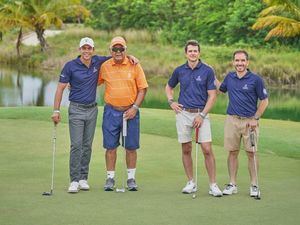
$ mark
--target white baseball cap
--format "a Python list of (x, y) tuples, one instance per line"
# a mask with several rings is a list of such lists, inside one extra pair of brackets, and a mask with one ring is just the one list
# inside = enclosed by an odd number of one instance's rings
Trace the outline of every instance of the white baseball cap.
[(85, 45), (88, 45), (92, 47), (93, 49), (94, 47), (94, 42), (91, 38), (87, 37), (85, 37), (81, 39), (79, 46), (80, 48)]

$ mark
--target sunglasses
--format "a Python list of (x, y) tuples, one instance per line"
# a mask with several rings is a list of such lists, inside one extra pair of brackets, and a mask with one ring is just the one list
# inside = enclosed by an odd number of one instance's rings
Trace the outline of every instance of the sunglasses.
[(126, 49), (123, 47), (113, 47), (110, 49), (114, 52), (124, 52)]

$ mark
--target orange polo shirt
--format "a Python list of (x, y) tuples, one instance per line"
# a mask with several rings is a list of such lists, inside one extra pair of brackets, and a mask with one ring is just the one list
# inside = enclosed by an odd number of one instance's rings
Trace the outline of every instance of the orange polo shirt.
[(105, 85), (104, 101), (109, 104), (116, 106), (128, 106), (134, 104), (137, 96), (138, 90), (144, 89), (148, 87), (144, 72), (140, 64), (134, 65), (130, 63), (127, 57), (126, 57), (122, 64), (116, 64), (112, 58), (103, 63), (99, 72), (98, 84), (104, 83)]

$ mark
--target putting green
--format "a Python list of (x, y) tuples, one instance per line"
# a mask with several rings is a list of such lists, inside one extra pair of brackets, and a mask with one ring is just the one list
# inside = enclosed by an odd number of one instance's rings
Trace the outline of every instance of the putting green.
[[(208, 180), (203, 164), (203, 155), (199, 160), (199, 189), (197, 198), (193, 200), (191, 195), (184, 195), (180, 192), (186, 181), (181, 162), (180, 146), (175, 138), (141, 133), (141, 149), (138, 154), (137, 182), (140, 188), (138, 192), (115, 193), (102, 191), (105, 178), (104, 152), (101, 146), (102, 141), (100, 127), (97, 127), (93, 149), (89, 180), (91, 191), (74, 194), (68, 194), (66, 190), (69, 182), (68, 175), (69, 139), (67, 124), (60, 124), (57, 133), (57, 146), (54, 195), (50, 197), (45, 197), (41, 195), (43, 191), (49, 191), (51, 178), (52, 142), (52, 122), (28, 120), (0, 119), (0, 146), (0, 180), (1, 184), (0, 199), (0, 224), (7, 225), (30, 225), (34, 224), (47, 225), (61, 224), (66, 225), (93, 225), (97, 224), (114, 225), (194, 225), (198, 224), (209, 225), (261, 225), (299, 224), (300, 218), (299, 212), (300, 198), (298, 191), (300, 187), (299, 173), (300, 169), (299, 159), (280, 157), (271, 153), (260, 153), (260, 183), (262, 190), (262, 199), (258, 201), (248, 196), (249, 180), (246, 157), (243, 151), (240, 155), (240, 167), (238, 177), (239, 191), (238, 195), (215, 198), (208, 195)], [(228, 181), (226, 162), (226, 153), (221, 146), (213, 145), (217, 164), (217, 177), (220, 187)], [(119, 153), (117, 175), (122, 173), (121, 156)]]

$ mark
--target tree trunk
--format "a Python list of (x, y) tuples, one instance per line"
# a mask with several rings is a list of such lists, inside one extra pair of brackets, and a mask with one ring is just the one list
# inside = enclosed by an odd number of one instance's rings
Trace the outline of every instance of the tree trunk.
[(20, 50), (21, 40), (23, 35), (22, 31), (22, 27), (20, 27), (20, 28), (16, 44), (16, 48), (18, 57), (20, 57)]
[(37, 26), (35, 30), (35, 31), (37, 35), (37, 37), (40, 43), (41, 49), (42, 52), (46, 51), (48, 46), (48, 45), (44, 37), (44, 35), (45, 29), (41, 28), (42, 27)]

